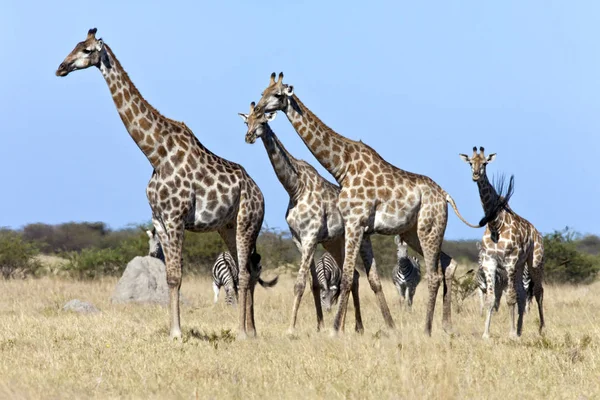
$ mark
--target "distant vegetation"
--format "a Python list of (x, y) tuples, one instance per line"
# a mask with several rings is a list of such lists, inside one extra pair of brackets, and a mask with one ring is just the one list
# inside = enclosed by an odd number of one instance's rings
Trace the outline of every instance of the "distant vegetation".
[[(82, 279), (91, 279), (108, 275), (119, 276), (132, 257), (148, 254), (147, 237), (143, 231), (149, 226), (142, 225), (113, 230), (101, 222), (70, 222), (57, 225), (38, 223), (26, 225), (22, 230), (0, 229), (0, 271), (5, 278), (29, 275), (36, 276), (48, 274), (64, 275)], [(596, 278), (600, 269), (600, 237), (593, 235), (584, 236), (567, 228), (544, 235), (546, 257), (546, 281), (558, 283), (589, 283)], [(300, 257), (288, 232), (265, 227), (259, 236), (258, 251), (262, 255), (264, 268), (287, 268), (296, 272)], [(217, 254), (225, 250), (224, 244), (217, 233), (206, 233), (202, 234), (186, 232), (184, 251), (184, 274), (207, 274)], [(374, 235), (372, 240), (378, 268), (383, 277), (389, 276), (395, 262), (395, 248), (392, 236)], [(444, 241), (443, 250), (462, 263), (475, 263), (477, 259), (477, 249), (474, 240)], [(39, 254), (57, 256), (67, 260), (50, 268), (43, 268), (39, 260)]]

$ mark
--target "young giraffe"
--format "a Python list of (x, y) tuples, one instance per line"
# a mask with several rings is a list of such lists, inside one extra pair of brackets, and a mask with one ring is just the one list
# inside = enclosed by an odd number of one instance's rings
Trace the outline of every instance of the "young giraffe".
[[(506, 300), (510, 310), (511, 322), (510, 336), (515, 337), (521, 335), (526, 299), (526, 295), (522, 280), (524, 268), (528, 268), (531, 279), (532, 291), (537, 301), (540, 323), (538, 328), (541, 334), (544, 326), (543, 305), (543, 288), (542, 284), (544, 264), (544, 252), (542, 236), (531, 223), (518, 215), (508, 207), (507, 203), (512, 191), (512, 178), (505, 199), (500, 195), (488, 179), (485, 167), (495, 159), (495, 153), (485, 157), (484, 148), (480, 146), (480, 154), (474, 146), (472, 156), (460, 154), (461, 158), (471, 166), (473, 180), (477, 183), (483, 208), (487, 216), (492, 214), (488, 212), (502, 203), (502, 209), (495, 213), (495, 217), (489, 219), (482, 239), (481, 258), (482, 267), (485, 273), (487, 286), (486, 297), (487, 315), (484, 329), (483, 338), (490, 338), (489, 331), (494, 303), (494, 292), (496, 268), (504, 268), (507, 272), (508, 279)], [(515, 304), (518, 304), (518, 320), (515, 328)]]
[(249, 262), (256, 264), (255, 244), (264, 217), (264, 200), (260, 189), (241, 166), (217, 156), (204, 147), (185, 124), (164, 117), (143, 98), (126, 73), (110, 48), (100, 39), (95, 39), (96, 28), (89, 30), (87, 38), (78, 44), (59, 66), (56, 75), (64, 77), (73, 71), (95, 66), (99, 68), (108, 85), (119, 114), (128, 132), (154, 168), (152, 176), (147, 187), (147, 195), (152, 212), (152, 218), (166, 257), (166, 270), (170, 299), (170, 338), (181, 339), (179, 300), (179, 292), (182, 274), (182, 249), (185, 229), (199, 232), (218, 231), (240, 267), (240, 298), (238, 334), (240, 338), (255, 335), (253, 296), (255, 283), (249, 276)]
[[(285, 148), (267, 123), (275, 118), (276, 113), (268, 114), (255, 112), (255, 103), (251, 102), (249, 114), (239, 113), (248, 127), (246, 138), (247, 143), (254, 143), (259, 136), (262, 140), (278, 179), (288, 193), (290, 198), (286, 215), (286, 219), (295, 244), (302, 255), (299, 272), (294, 289), (295, 298), (288, 333), (294, 333), (300, 303), (305, 289), (307, 269), (310, 269), (312, 280), (312, 289), (317, 317), (317, 331), (323, 327), (323, 316), (320, 298), (320, 289), (314, 261), (315, 250), (319, 242), (333, 256), (338, 265), (343, 264), (344, 238), (343, 220), (336, 204), (340, 188), (326, 180), (309, 164), (303, 160), (295, 159)], [(352, 293), (355, 307), (356, 331), (363, 332), (358, 289), (358, 271), (354, 271)]]
[[(438, 185), (428, 177), (404, 171), (388, 163), (373, 149), (361, 141), (350, 140), (340, 135), (327, 126), (301, 102), (293, 92), (293, 86), (284, 84), (282, 72), (276, 82), (273, 72), (269, 85), (264, 91), (257, 107), (263, 112), (283, 111), (308, 148), (318, 160), (334, 177), (341, 186), (338, 204), (345, 226), (345, 257), (340, 301), (334, 323), (334, 332), (338, 332), (343, 326), (347, 307), (351, 277), (359, 251), (367, 261), (365, 267), (371, 287), (377, 294), (382, 311), (389, 313), (371, 250), (369, 235), (375, 233), (390, 235), (398, 234), (416, 251), (424, 256), (429, 278), (429, 298), (425, 328), (426, 334), (430, 335), (437, 292), (442, 280), (444, 284), (443, 303), (443, 326), (446, 331), (451, 330), (451, 281), (456, 263), (440, 250), (447, 222), (447, 202), (449, 202), (460, 219), (471, 227), (481, 227), (468, 224), (459, 213), (453, 199)], [(364, 239), (368, 246), (359, 246)]]

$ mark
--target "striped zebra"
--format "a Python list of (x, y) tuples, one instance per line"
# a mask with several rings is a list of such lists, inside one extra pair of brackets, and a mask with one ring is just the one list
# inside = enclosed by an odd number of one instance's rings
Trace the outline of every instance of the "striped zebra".
[(416, 257), (408, 256), (408, 246), (397, 234), (395, 237), (395, 241), (397, 248), (397, 263), (392, 272), (392, 280), (400, 295), (401, 301), (406, 300), (408, 309), (412, 308), (413, 299), (417, 286), (421, 280), (420, 263)]
[(316, 264), (315, 270), (320, 290), (320, 300), (322, 305), (328, 313), (331, 311), (331, 307), (336, 304), (340, 293), (341, 276), (342, 272), (341, 269), (336, 262), (333, 257), (329, 252), (325, 252)]
[[(217, 303), (219, 294), (220, 288), (224, 286), (226, 304), (231, 305), (237, 302), (239, 270), (236, 262), (229, 252), (223, 252), (218, 255), (212, 269), (212, 273), (214, 297), (214, 303)], [(251, 263), (252, 269), (250, 272), (251, 288), (257, 281), (262, 287), (269, 288), (275, 286), (278, 281), (278, 275), (270, 281), (265, 281), (260, 278), (262, 267), (260, 262), (261, 256), (257, 253), (251, 254)]]
[[(478, 258), (478, 268), (476, 276), (476, 282), (479, 290), (480, 306), (480, 314), (484, 315), (485, 295), (487, 288), (487, 284), (484, 270), (483, 269), (483, 260), (484, 252), (480, 242), (475, 242), (479, 253)], [(496, 270), (494, 290), (495, 294), (494, 310), (498, 311), (502, 295), (502, 293), (506, 290), (508, 282), (507, 270), (503, 268), (497, 268)]]
[(154, 228), (151, 230), (147, 230), (145, 231), (149, 239), (148, 243), (149, 245), (149, 249), (148, 256), (160, 259), (164, 264), (165, 259), (162, 247), (157, 235), (156, 234), (156, 229)]

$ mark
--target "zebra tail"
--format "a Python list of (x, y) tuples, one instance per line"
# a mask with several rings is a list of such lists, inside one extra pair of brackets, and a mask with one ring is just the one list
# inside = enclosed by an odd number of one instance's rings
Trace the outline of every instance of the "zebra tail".
[(262, 287), (266, 288), (270, 288), (274, 286), (278, 283), (278, 276), (279, 278), (278, 274), (276, 277), (269, 281), (265, 281), (261, 278), (259, 276), (258, 281), (258, 282)]

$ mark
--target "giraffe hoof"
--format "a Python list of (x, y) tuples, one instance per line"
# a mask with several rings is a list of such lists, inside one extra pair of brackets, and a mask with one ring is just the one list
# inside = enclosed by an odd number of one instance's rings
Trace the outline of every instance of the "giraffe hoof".
[(511, 331), (509, 334), (509, 338), (513, 340), (516, 340), (520, 338), (520, 335), (515, 331)]
[(482, 339), (487, 340), (491, 339), (490, 338), (490, 337), (489, 333), (485, 333), (482, 335)]
[(181, 341), (182, 339), (182, 334), (180, 330), (181, 329), (172, 329), (170, 335), (170, 340), (175, 341)]
[(355, 332), (362, 335), (363, 333), (364, 335), (364, 327), (362, 325), (360, 326), (357, 325), (355, 328)]
[(330, 332), (329, 336), (332, 338), (338, 338), (340, 336), (340, 332), (338, 330), (334, 329), (333, 328)]
[(237, 340), (241, 340), (242, 341), (247, 339), (248, 337), (246, 333), (242, 331), (237, 334)]

